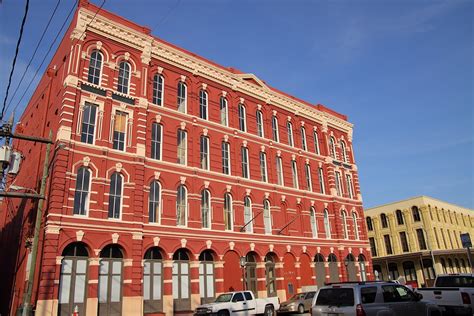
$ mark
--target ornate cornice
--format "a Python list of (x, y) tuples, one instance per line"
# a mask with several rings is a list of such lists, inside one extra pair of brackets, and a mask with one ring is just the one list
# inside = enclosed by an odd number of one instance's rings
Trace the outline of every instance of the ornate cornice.
[[(77, 24), (73, 34), (80, 33), (85, 29), (85, 25), (88, 25), (87, 30), (93, 32), (141, 51), (141, 61), (146, 64), (153, 58), (157, 59), (184, 69), (192, 73), (217, 82), (232, 89), (254, 97), (266, 103), (276, 106), (324, 125), (329, 125), (352, 135), (352, 124), (331, 114), (320, 111), (311, 106), (293, 99), (288, 96), (271, 89), (253, 74), (237, 74), (194, 56), (157, 40), (151, 36), (118, 23), (99, 14), (92, 20), (96, 13), (81, 7), (78, 13)], [(253, 79), (257, 84), (251, 83), (246, 79)]]

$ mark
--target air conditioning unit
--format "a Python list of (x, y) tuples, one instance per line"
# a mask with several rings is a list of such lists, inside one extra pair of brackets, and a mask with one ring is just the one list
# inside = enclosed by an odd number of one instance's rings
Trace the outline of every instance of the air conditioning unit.
[(8, 174), (15, 175), (17, 175), (19, 171), (20, 167), (23, 157), (20, 152), (15, 151), (11, 153), (10, 164), (8, 172)]
[(5, 145), (0, 147), (0, 163), (5, 165), (6, 164), (8, 165), (10, 161), (11, 155), (11, 147)]

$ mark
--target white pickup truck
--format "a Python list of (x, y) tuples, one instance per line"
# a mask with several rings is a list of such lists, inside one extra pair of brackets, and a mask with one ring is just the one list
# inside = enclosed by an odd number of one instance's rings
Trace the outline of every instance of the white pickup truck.
[(431, 302), (439, 306), (443, 311), (443, 315), (468, 315), (472, 316), (474, 312), (474, 274), (449, 274), (447, 275), (438, 275), (435, 280), (434, 287), (430, 288), (419, 288), (415, 290), (424, 296), (422, 300)]
[(240, 315), (258, 315), (273, 316), (280, 306), (278, 297), (260, 298), (255, 298), (251, 291), (236, 291), (234, 292), (230, 292), (219, 295), (213, 303), (205, 304), (198, 306), (194, 314), (195, 315), (215, 315), (219, 316)]

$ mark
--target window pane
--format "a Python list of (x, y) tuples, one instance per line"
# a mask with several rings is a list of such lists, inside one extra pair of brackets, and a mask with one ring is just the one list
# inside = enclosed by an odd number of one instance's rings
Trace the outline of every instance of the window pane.
[(121, 275), (114, 275), (112, 276), (111, 293), (111, 302), (120, 302), (120, 295), (121, 279)]
[(79, 274), (84, 274), (86, 273), (87, 261), (85, 260), (80, 259), (76, 260), (76, 273)]
[(74, 298), (74, 303), (82, 303), (84, 302), (85, 292), (86, 283), (85, 280), (85, 274), (79, 274), (81, 275), (76, 275), (75, 283)]
[(181, 273), (184, 274), (188, 274), (188, 264), (186, 263), (181, 263)]
[[(178, 299), (179, 297), (179, 284), (178, 277), (177, 275), (173, 275), (172, 278), (172, 287), (173, 297), (174, 299)], [(173, 265), (174, 267), (174, 264)]]
[(59, 303), (62, 304), (69, 303), (69, 299), (71, 280), (71, 275), (61, 275), (60, 285), (59, 294)]
[(204, 280), (205, 280), (203, 275), (200, 275), (199, 278), (199, 289), (200, 297), (205, 297), (205, 287)]
[(104, 303), (107, 302), (107, 288), (108, 276), (106, 275), (100, 275), (99, 278), (99, 295), (98, 293), (100, 303)]
[(153, 278), (153, 298), (154, 300), (158, 300), (161, 299), (161, 276), (159, 275), (155, 275)]
[(185, 299), (189, 298), (189, 277), (186, 275), (182, 275), (181, 280), (181, 298)]
[(207, 297), (214, 297), (214, 279), (212, 275), (208, 275), (207, 278)]
[(63, 259), (62, 264), (62, 266), (61, 273), (66, 274), (70, 274), (72, 271), (72, 260), (70, 259)]
[(150, 276), (148, 275), (144, 275), (143, 280), (143, 286), (144, 300), (149, 300), (150, 298)]

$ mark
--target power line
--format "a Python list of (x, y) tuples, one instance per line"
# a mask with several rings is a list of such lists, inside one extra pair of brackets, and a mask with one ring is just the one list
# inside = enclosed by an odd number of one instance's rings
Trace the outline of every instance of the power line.
[[(75, 2), (72, 7), (62, 25), (60, 29), (57, 33), (53, 41), (49, 47), (40, 65), (35, 72), (34, 76), (32, 77), (23, 93), (21, 97), (15, 106), (13, 110), (14, 111), (16, 110), (18, 106), (21, 102), (28, 91), (32, 83), (35, 79), (37, 76), (39, 71), (43, 65), (52, 48), (59, 37), (62, 31), (73, 11), (76, 6)], [(10, 105), (10, 104), (7, 108), (8, 109)]]
[[(76, 2), (74, 4), (65, 20), (64, 21), (53, 42), (50, 46), (47, 53), (46, 54), (43, 59), (41, 64), (36, 71), (34, 76), (30, 81), (26, 89), (25, 89), (23, 94), (18, 102), (15, 106), (13, 110), (14, 111), (17, 109), (20, 103), (36, 77), (44, 62), (47, 56), (51, 50), (60, 34), (66, 23), (73, 11), (76, 6)], [(103, 0), (103, 1), (99, 8), (98, 8), (90, 22), (87, 24), (84, 30), (79, 37), (76, 38), (72, 43), (73, 46), (77, 40), (81, 38), (102, 8), (107, 0)], [(38, 99), (44, 91), (45, 91), (48, 86), (46, 85), (42, 92), (38, 95)], [(10, 105), (11, 104), (6, 108), (8, 109)], [(36, 101), (32, 103), (36, 103)]]
[(9, 78), (5, 96), (0, 116), (0, 120), (2, 120), (5, 111), (6, 103), (8, 96), (10, 86), (15, 67), (16, 61), (18, 54), (20, 45), (27, 16), (29, 7), (29, 0), (26, 0), (25, 12), (24, 13), (23, 19), (21, 25), (20, 32), (16, 47), (15, 53)]
[(14, 98), (26, 74), (28, 69), (31, 64), (44, 37), (56, 12), (58, 8), (61, 1), (62, 0), (58, 0), (54, 9), (51, 15), (47, 24), (42, 33), (42, 35), (36, 46), (36, 47), (29, 61), (15, 90), (8, 103), (8, 107), (10, 105)]
[(164, 23), (166, 20), (171, 14), (180, 4), (181, 0), (177, 0), (177, 1), (174, 7), (171, 8), (168, 12), (152, 29), (152, 30), (157, 28), (160, 24)]

